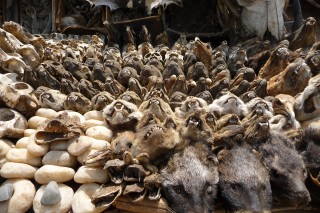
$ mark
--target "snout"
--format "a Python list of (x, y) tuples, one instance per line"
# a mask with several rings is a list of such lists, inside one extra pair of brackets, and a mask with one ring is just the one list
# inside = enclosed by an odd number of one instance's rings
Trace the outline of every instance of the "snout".
[(304, 206), (308, 204), (311, 200), (309, 192), (306, 190), (308, 189), (304, 190), (303, 190), (296, 193), (296, 202), (297, 200), (296, 206)]
[(291, 185), (292, 189), (293, 189), (291, 193), (290, 191), (290, 194), (285, 194), (284, 197), (287, 198), (288, 203), (293, 206), (306, 206), (311, 200), (309, 192), (306, 187), (303, 181), (297, 181)]

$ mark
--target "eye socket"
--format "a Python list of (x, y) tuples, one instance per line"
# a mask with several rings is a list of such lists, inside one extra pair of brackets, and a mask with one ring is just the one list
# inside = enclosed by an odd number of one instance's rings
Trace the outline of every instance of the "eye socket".
[(183, 191), (179, 188), (181, 187), (175, 186), (174, 185), (173, 189), (177, 194), (181, 194), (182, 192)]
[(282, 104), (282, 103), (277, 97), (275, 100), (274, 98), (273, 104), (279, 106), (283, 105)]
[(132, 143), (130, 142), (128, 143), (127, 144), (128, 148), (131, 148), (132, 147)]
[(209, 122), (213, 122), (214, 120), (214, 116), (212, 115), (208, 115), (206, 118), (207, 121)]
[(238, 192), (238, 186), (235, 184), (231, 184), (230, 187), (234, 192)]
[(280, 176), (279, 172), (274, 169), (272, 169), (271, 172), (271, 176), (276, 179), (278, 179)]

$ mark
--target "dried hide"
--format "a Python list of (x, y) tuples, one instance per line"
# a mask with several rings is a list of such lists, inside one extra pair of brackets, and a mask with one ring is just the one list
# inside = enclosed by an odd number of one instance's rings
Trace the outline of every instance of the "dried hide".
[(248, 32), (254, 34), (260, 38), (263, 38), (264, 34), (268, 31), (278, 40), (282, 39), (285, 33), (285, 29), (284, 24), (283, 15), (282, 15), (285, 4), (287, 0), (237, 0), (237, 3), (241, 6), (243, 6), (241, 17), (242, 24), (246, 27)]

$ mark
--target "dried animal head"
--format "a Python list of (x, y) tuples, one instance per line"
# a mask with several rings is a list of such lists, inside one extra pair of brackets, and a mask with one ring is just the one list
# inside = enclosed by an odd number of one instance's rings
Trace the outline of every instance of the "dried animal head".
[(114, 160), (109, 160), (105, 163), (104, 168), (108, 173), (110, 177), (112, 182), (116, 184), (121, 184), (123, 181), (124, 175), (124, 171), (126, 167), (126, 165), (124, 161), (119, 159), (112, 159)]
[(130, 78), (134, 78), (139, 79), (139, 76), (137, 72), (134, 68), (130, 67), (124, 67), (118, 74), (117, 79), (121, 85), (122, 83), (122, 85), (127, 88), (128, 86), (129, 80)]
[(163, 180), (162, 187), (165, 196), (171, 208), (177, 213), (190, 212), (209, 212), (213, 211), (217, 192), (217, 186), (219, 179), (217, 167), (215, 163), (209, 160), (210, 152), (203, 147), (199, 146), (195, 147), (189, 146), (180, 152), (174, 154), (170, 159), (167, 165), (162, 169), (160, 173)]
[(217, 130), (218, 130), (224, 127), (231, 125), (239, 125), (241, 124), (240, 119), (236, 114), (226, 114), (228, 115), (221, 116), (217, 121)]
[(277, 47), (271, 54), (269, 58), (262, 68), (260, 70), (258, 75), (260, 78), (264, 78), (267, 80), (276, 75), (285, 69), (289, 63), (289, 53), (287, 45), (281, 44), (277, 46)]
[(301, 122), (304, 121), (309, 120), (318, 116), (320, 112), (320, 98), (319, 94), (320, 80), (319, 75), (317, 75), (309, 80), (309, 83), (302, 93), (299, 93), (295, 98), (294, 110), (296, 115), (297, 120)]
[[(29, 84), (22, 82), (17, 82), (7, 85), (15, 89), (15, 93), (18, 93), (19, 98), (15, 101), (14, 100), (16, 96), (16, 95), (12, 93), (13, 91), (9, 89), (9, 91), (5, 94), (6, 98), (4, 98), (12, 101), (10, 102), (16, 102), (14, 108), (24, 115), (28, 117), (29, 117), (33, 116), (36, 111), (36, 110), (40, 108), (40, 104), (36, 96), (33, 94), (34, 90)], [(12, 105), (12, 104), (13, 103), (9, 104)], [(7, 105), (7, 106), (11, 107), (8, 105)]]
[(108, 77), (106, 78), (105, 87), (105, 91), (109, 92), (112, 95), (116, 97), (117, 97), (122, 94), (125, 90), (125, 87), (120, 84), (117, 80), (110, 78), (112, 77)]
[(130, 102), (134, 104), (138, 107), (139, 107), (142, 102), (141, 98), (133, 91), (128, 90), (128, 91), (125, 92), (118, 97), (118, 99), (124, 100)]
[(113, 155), (119, 159), (122, 159), (124, 152), (128, 151), (129, 153), (131, 150), (131, 148), (134, 142), (135, 136), (136, 136), (134, 132), (130, 131), (126, 131), (124, 132), (118, 133), (111, 143), (111, 148)]
[(199, 80), (200, 77), (208, 78), (209, 77), (208, 70), (202, 62), (196, 62), (193, 66), (189, 67), (187, 74), (187, 79), (192, 79), (196, 81)]
[[(274, 110), (271, 102), (268, 101), (259, 97), (255, 97), (246, 103), (247, 109), (248, 107), (248, 112), (251, 113), (251, 117), (254, 115), (258, 115), (260, 116), (265, 115), (270, 118), (273, 117), (274, 113)], [(247, 116), (246, 116), (247, 118), (249, 117)]]
[(0, 108), (0, 138), (6, 137), (13, 138), (22, 138), (25, 130), (28, 126), (26, 119), (21, 114), (14, 110), (7, 108)]
[(300, 127), (300, 123), (296, 120), (294, 110), (294, 104), (295, 100), (292, 96), (283, 94), (276, 95), (272, 103), (273, 104), (273, 108), (277, 116), (274, 117), (269, 120), (271, 128), (272, 129), (280, 131), (287, 131), (293, 129), (299, 129)]
[(184, 102), (182, 103), (180, 107), (175, 109), (175, 114), (177, 117), (182, 119), (187, 117), (194, 112), (199, 111), (205, 111), (207, 107), (207, 105), (206, 101), (200, 98), (195, 97), (191, 96), (188, 96)]
[(68, 95), (63, 104), (65, 110), (66, 109), (73, 110), (82, 114), (84, 114), (89, 111), (91, 110), (92, 106), (91, 101), (83, 95), (81, 93), (75, 92), (73, 92)]
[(212, 136), (212, 129), (210, 125), (207, 121), (207, 116), (209, 113), (202, 112), (200, 111), (196, 111), (186, 118), (180, 126), (179, 125), (180, 130), (179, 130), (181, 138), (188, 143), (192, 144), (198, 142), (208, 143)]
[(154, 114), (160, 121), (164, 121), (167, 117), (172, 117), (174, 114), (170, 107), (170, 105), (158, 97), (153, 97), (148, 100), (146, 100), (140, 105), (139, 110), (140, 112), (145, 114), (150, 113)]
[(107, 77), (109, 77), (114, 78), (114, 74), (113, 74), (111, 69), (108, 67), (104, 67), (102, 63), (96, 63), (93, 68), (90, 79), (92, 83), (94, 80), (98, 80), (104, 83), (105, 83)]
[(18, 74), (18, 76), (22, 77), (24, 72), (24, 70), (27, 66), (20, 55), (16, 53), (12, 54), (8, 54), (0, 48), (0, 61), (1, 59), (0, 65), (2, 69), (8, 72)]
[[(137, 125), (136, 129), (137, 131), (135, 140), (131, 148), (131, 151), (134, 157), (142, 153), (148, 153), (150, 161), (155, 161), (159, 160), (161, 161), (165, 160), (167, 154), (175, 148), (180, 142), (178, 133), (176, 129), (177, 125), (174, 120), (170, 117), (163, 122), (162, 122), (154, 115), (150, 113), (145, 113), (143, 117), (142, 117)], [(160, 156), (164, 156), (160, 159), (158, 157)]]
[(205, 43), (201, 41), (197, 36), (195, 39), (195, 44), (193, 50), (194, 53), (199, 61), (201, 61), (206, 67), (209, 71), (211, 69), (212, 61), (212, 49), (210, 43)]
[(187, 96), (187, 95), (178, 91), (176, 92), (175, 92), (171, 95), (170, 100), (170, 106), (172, 110), (175, 110), (175, 108), (181, 107), (182, 103), (186, 100)]
[(162, 74), (158, 68), (152, 65), (144, 65), (142, 68), (140, 75), (140, 81), (142, 86), (147, 86), (149, 82), (149, 77), (152, 76), (156, 76), (160, 79), (162, 79)]
[(163, 79), (165, 79), (169, 78), (174, 75), (176, 76), (183, 75), (184, 75), (183, 71), (180, 67), (178, 63), (175, 61), (169, 61), (166, 65), (166, 66), (163, 72), (162, 73)]
[(43, 65), (39, 65), (35, 70), (37, 77), (38, 85), (41, 86), (45, 86), (51, 88), (51, 89), (60, 90), (61, 86), (61, 84), (57, 78), (56, 78), (47, 71)]
[(95, 110), (103, 110), (104, 108), (115, 100), (114, 96), (113, 96), (108, 92), (104, 91), (97, 94), (91, 99), (92, 105), (92, 109)]
[(268, 171), (262, 163), (260, 157), (256, 154), (247, 146), (244, 144), (235, 146), (230, 150), (223, 150), (218, 153), (219, 165), (218, 167), (219, 171), (219, 185), (221, 190), (221, 194), (226, 207), (233, 212), (270, 212), (272, 203), (272, 196), (270, 182), (270, 178)]
[(91, 82), (85, 79), (81, 79), (79, 83), (79, 87), (80, 93), (84, 95), (87, 98), (91, 100), (93, 96), (97, 95), (99, 92), (98, 90), (94, 88)]
[(294, 32), (287, 38), (290, 42), (289, 48), (293, 50), (295, 50), (299, 48), (303, 48), (310, 47), (316, 42), (316, 32), (317, 22), (315, 18), (313, 17), (308, 17), (305, 21), (305, 22), (298, 30)]
[(103, 114), (107, 122), (115, 131), (119, 131), (132, 130), (134, 129), (135, 125), (141, 116), (141, 114), (138, 110), (137, 106), (129, 102), (122, 100), (114, 100), (111, 104), (107, 105), (103, 110)]
[(46, 108), (50, 108), (56, 111), (60, 111), (64, 109), (64, 103), (67, 97), (66, 95), (61, 93), (60, 91), (56, 90), (49, 89), (48, 91), (45, 91), (40, 94), (39, 99), (39, 100), (41, 107)]
[(231, 114), (235, 114), (239, 116), (240, 117), (244, 117), (248, 112), (248, 110), (246, 106), (242, 100), (241, 99), (230, 92), (227, 92), (217, 99), (212, 102), (213, 103), (208, 106), (208, 110), (215, 113), (222, 115)]
[(283, 94), (287, 94), (293, 96), (294, 96), (298, 93), (303, 91), (304, 89), (308, 84), (308, 82), (312, 76), (311, 70), (310, 69), (303, 59), (299, 58), (297, 58), (297, 59), (286, 67), (284, 71), (283, 71), (277, 75), (272, 77), (268, 82), (267, 90), (269, 95), (275, 96), (276, 95), (281, 93)]
[(148, 199), (151, 200), (157, 200), (161, 198), (161, 192), (160, 194), (161, 189), (162, 179), (159, 173), (153, 173), (155, 174), (148, 175), (148, 176), (144, 178), (144, 186), (145, 188), (148, 192)]
[(137, 72), (139, 75), (141, 71), (143, 66), (143, 59), (141, 55), (136, 52), (132, 52), (132, 53), (127, 55), (123, 57), (123, 67), (130, 67), (134, 68)]
[(251, 145), (255, 145), (261, 143), (266, 140), (270, 137), (270, 131), (269, 117), (266, 115), (265, 115), (257, 117), (255, 120), (250, 120), (247, 125), (244, 136), (245, 142)]
[(304, 183), (307, 176), (307, 171), (301, 155), (297, 151), (292, 142), (287, 138), (281, 134), (277, 133), (272, 133), (270, 137), (266, 140), (256, 146), (257, 151), (262, 154), (264, 164), (267, 168), (269, 172), (273, 196), (276, 197), (281, 201), (289, 204), (297, 206), (302, 205), (306, 205), (310, 200), (310, 195)]
[[(188, 92), (188, 87), (186, 79), (184, 75), (181, 75), (177, 76), (173, 75), (168, 79), (165, 80), (165, 83), (168, 93), (169, 98), (173, 93), (174, 93), (178, 91), (182, 93), (187, 94)], [(190, 93), (189, 95), (191, 95)]]

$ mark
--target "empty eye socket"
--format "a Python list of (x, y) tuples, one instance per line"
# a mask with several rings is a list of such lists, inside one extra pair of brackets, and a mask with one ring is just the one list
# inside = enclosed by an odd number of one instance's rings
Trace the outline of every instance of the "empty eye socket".
[(174, 128), (175, 129), (177, 127), (173, 120), (169, 118), (169, 119), (166, 120), (165, 127), (168, 128)]
[(273, 169), (272, 168), (271, 173), (272, 178), (273, 178), (277, 179), (280, 178), (280, 174), (277, 170)]
[(207, 116), (206, 119), (207, 121), (211, 122), (215, 121), (214, 120), (213, 116)]
[(130, 142), (127, 143), (128, 148), (131, 148), (132, 147), (132, 143)]
[(275, 98), (273, 102), (274, 105), (278, 105), (278, 106), (282, 105), (281, 101), (279, 99)]

